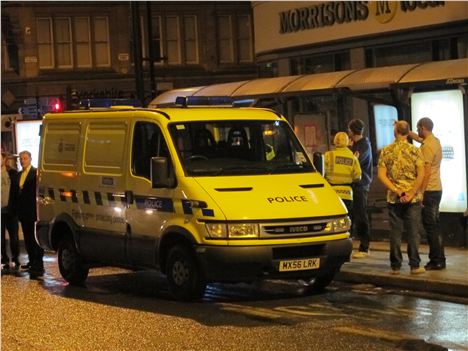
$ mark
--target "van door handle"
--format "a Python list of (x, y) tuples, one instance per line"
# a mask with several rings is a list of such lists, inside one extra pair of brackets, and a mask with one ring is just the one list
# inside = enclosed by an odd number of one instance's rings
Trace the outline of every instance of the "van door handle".
[(125, 192), (125, 196), (127, 205), (130, 205), (134, 203), (134, 198), (133, 191), (129, 190), (128, 190), (126, 191)]

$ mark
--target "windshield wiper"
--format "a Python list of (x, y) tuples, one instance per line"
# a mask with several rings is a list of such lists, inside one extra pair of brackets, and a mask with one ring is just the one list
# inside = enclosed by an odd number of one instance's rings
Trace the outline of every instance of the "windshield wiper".
[(279, 173), (285, 171), (304, 170), (309, 168), (312, 169), (311, 167), (307, 167), (307, 164), (303, 163), (299, 164), (293, 163), (286, 163), (288, 164), (283, 164), (275, 166), (276, 167), (271, 167), (270, 172), (273, 173)]
[(244, 172), (249, 173), (247, 172), (263, 173), (267, 173), (271, 170), (267, 167), (263, 167), (247, 165), (232, 165), (228, 166), (222, 167), (218, 169), (217, 175), (224, 174), (232, 172)]

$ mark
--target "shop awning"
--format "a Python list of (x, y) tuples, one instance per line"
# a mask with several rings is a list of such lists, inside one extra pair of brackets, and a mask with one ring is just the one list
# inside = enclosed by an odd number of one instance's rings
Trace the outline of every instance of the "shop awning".
[(284, 87), (285, 88), (294, 81), (302, 77), (298, 75), (296, 76), (286, 76), (271, 78), (264, 78), (252, 80), (241, 86), (235, 91), (233, 93), (231, 96), (236, 97), (250, 97), (266, 95), (274, 94), (283, 92)]
[(230, 96), (238, 89), (250, 81), (241, 81), (239, 82), (235, 82), (216, 84), (203, 87), (192, 95), (197, 96)]
[(284, 93), (296, 93), (308, 91), (319, 90), (324, 90), (333, 89), (342, 79), (356, 71), (352, 70), (345, 70), (347, 71), (342, 71), (322, 73), (312, 74), (302, 76), (298, 79), (294, 81), (283, 90)]
[(444, 80), (449, 81), (461, 78), (468, 78), (468, 57), (463, 59), (430, 62), (422, 64), (406, 73), (399, 81), (398, 83), (409, 83)]
[(353, 72), (340, 81), (334, 88), (347, 88), (353, 91), (365, 91), (389, 88), (390, 85), (396, 83), (407, 73), (421, 64), (409, 64), (407, 65), (387, 66), (381, 67), (369, 68), (357, 70)]

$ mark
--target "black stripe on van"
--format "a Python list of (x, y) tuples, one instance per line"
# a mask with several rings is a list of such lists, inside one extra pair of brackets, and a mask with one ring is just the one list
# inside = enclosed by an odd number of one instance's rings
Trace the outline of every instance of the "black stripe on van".
[(102, 196), (100, 192), (94, 192), (95, 196), (96, 204), (100, 206), (102, 206), (103, 205)]
[(85, 204), (90, 204), (89, 192), (87, 191), (83, 191), (83, 200)]
[(49, 197), (53, 200), (55, 200), (55, 193), (53, 188), (48, 188), (48, 193)]
[(60, 200), (64, 202), (66, 201), (65, 190), (63, 189), (59, 189), (60, 199)]
[(298, 185), (301, 187), (306, 189), (309, 188), (320, 188), (324, 187), (324, 184), (322, 183), (318, 183), (320, 184), (310, 184)]
[(78, 203), (78, 201), (77, 194), (75, 190), (71, 190), (72, 196), (72, 202), (74, 203)]

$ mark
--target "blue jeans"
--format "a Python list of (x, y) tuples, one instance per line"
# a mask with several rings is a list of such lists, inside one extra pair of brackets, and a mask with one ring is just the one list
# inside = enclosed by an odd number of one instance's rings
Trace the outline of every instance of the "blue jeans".
[(439, 206), (442, 195), (442, 191), (425, 191), (424, 193), (422, 215), (422, 220), (427, 237), (427, 241), (429, 246), (429, 259), (431, 264), (445, 264), (446, 258), (445, 260), (444, 248), (440, 226), (439, 211)]
[(352, 216), (353, 230), (353, 234), (358, 236), (360, 242), (359, 251), (367, 252), (369, 250), (370, 234), (370, 229), (367, 208), (368, 196), (369, 188), (359, 185), (353, 185), (353, 211)]
[(420, 264), (419, 248), (420, 240), (419, 232), (421, 217), (421, 204), (419, 203), (403, 204), (388, 204), (389, 211), (390, 227), (390, 261), (392, 269), (400, 269), (403, 261), (401, 249), (401, 241), (403, 232), (405, 231), (407, 236), (407, 249), (410, 268), (418, 268)]

